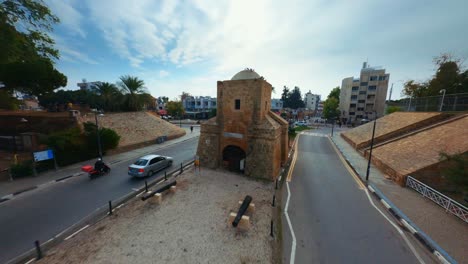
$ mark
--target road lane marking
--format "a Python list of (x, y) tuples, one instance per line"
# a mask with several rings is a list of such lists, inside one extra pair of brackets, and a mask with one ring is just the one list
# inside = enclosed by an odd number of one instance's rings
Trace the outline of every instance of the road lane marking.
[(89, 227), (89, 224), (85, 226), (72, 234), (64, 239), (65, 241), (73, 237), (82, 231)]
[(359, 189), (366, 189), (365, 186), (358, 177), (355, 173), (347, 163), (339, 151), (336, 147), (334, 143), (331, 141), (330, 137), (328, 137), (332, 146), (340, 159), (357, 184)]
[(292, 237), (292, 242), (290, 260), (290, 264), (294, 264), (295, 260), (296, 241), (295, 233), (294, 233), (290, 219), (288, 213), (288, 208), (291, 194), (290, 191), (289, 184), (290, 183), (286, 182), (287, 190), (288, 191), (288, 195), (287, 199), (284, 213), (286, 217), (288, 224)]
[(369, 201), (374, 208), (393, 226), (402, 237), (412, 252), (421, 264), (425, 264), (425, 263), (420, 256), (416, 250), (408, 239), (405, 234), (398, 225), (391, 221), (392, 220), (386, 216), (374, 203), (367, 189), (364, 189)]
[(294, 152), (293, 156), (289, 170), (287, 178), (287, 182), (290, 182), (292, 178), (292, 173), (294, 169), (295, 164), (297, 159), (297, 154), (298, 150), (297, 146), (299, 139), (299, 138), (301, 134), (298, 134), (297, 139), (296, 139), (293, 147), (295, 148), (295, 152)]

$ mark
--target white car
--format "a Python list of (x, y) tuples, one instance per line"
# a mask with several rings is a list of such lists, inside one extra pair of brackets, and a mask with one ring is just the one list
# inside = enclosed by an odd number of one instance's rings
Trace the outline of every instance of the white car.
[(296, 124), (294, 125), (299, 126), (306, 126), (309, 124), (305, 121), (298, 121), (294, 123)]
[(140, 158), (128, 167), (128, 175), (135, 177), (140, 177), (151, 176), (158, 171), (171, 166), (173, 162), (173, 158), (165, 156), (155, 155), (148, 155)]

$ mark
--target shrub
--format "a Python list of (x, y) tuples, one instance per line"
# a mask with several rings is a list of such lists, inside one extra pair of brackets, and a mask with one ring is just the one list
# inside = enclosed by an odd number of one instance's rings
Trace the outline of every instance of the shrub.
[(397, 106), (389, 106), (386, 110), (386, 114), (390, 114), (396, 112), (402, 111), (402, 108)]
[(33, 168), (32, 161), (30, 160), (20, 163), (16, 164), (13, 164), (10, 168), (12, 176), (12, 177), (17, 178), (22, 177), (29, 176), (33, 174)]

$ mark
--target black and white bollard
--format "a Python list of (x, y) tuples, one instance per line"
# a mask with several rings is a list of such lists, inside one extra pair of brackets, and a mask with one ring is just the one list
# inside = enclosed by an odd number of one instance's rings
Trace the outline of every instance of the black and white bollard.
[(40, 246), (40, 244), (38, 240), (35, 241), (35, 246), (37, 254), (36, 260), (38, 260), (42, 258), (43, 256), (42, 257), (42, 252)]

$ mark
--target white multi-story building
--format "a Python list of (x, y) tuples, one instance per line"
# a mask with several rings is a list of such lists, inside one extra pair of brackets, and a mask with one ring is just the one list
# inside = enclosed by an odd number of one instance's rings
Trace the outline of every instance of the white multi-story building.
[(283, 101), (280, 99), (271, 99), (271, 108), (269, 108), (273, 111), (279, 111), (283, 109)]
[(213, 97), (207, 96), (189, 96), (185, 98), (184, 98), (182, 102), (184, 108), (186, 112), (202, 112), (214, 109), (218, 108), (217, 107), (217, 99)]
[(94, 82), (87, 82), (86, 78), (85, 80), (84, 78), (81, 83), (77, 83), (77, 86), (80, 87), (81, 90), (85, 90), (89, 91), (93, 90), (96, 86), (97, 85), (101, 84), (103, 82), (98, 81)]
[(374, 119), (384, 115), (385, 105), (390, 74), (385, 72), (385, 70), (381, 67), (371, 67), (367, 65), (367, 62), (364, 62), (360, 74), (359, 78), (350, 77), (342, 80), (342, 85), (340, 91), (340, 104), (339, 108), (341, 112), (341, 120), (346, 123), (359, 122), (363, 119)]
[(315, 111), (318, 110), (318, 106), (320, 101), (321, 96), (316, 94), (312, 94), (310, 90), (309, 91), (309, 92), (305, 94), (304, 99), (305, 107), (306, 109)]

